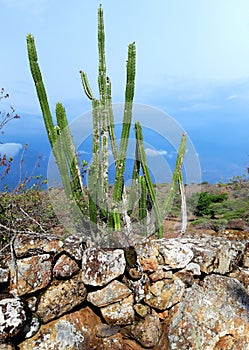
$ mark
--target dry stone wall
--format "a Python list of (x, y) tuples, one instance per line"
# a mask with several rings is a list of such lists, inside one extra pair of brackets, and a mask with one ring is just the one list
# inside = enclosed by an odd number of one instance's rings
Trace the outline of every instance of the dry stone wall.
[(69, 237), (63, 240), (55, 236), (46, 235), (18, 234), (13, 242), (13, 251), (0, 269), (0, 349), (40, 350), (93, 349), (124, 349), (131, 350), (148, 349), (159, 350), (210, 349), (236, 350), (249, 349), (249, 242), (208, 235), (194, 236), (189, 235), (180, 237), (156, 240), (152, 239), (137, 243), (134, 247), (111, 249), (104, 249), (85, 246), (79, 237)]

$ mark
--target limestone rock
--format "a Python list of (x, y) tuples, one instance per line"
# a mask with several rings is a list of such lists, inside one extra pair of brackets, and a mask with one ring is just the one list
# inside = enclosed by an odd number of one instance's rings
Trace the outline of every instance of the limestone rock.
[(18, 298), (5, 298), (0, 301), (0, 342), (4, 342), (10, 339), (18, 334), (20, 330), (24, 327), (27, 317), (26, 311), (23, 302)]
[(160, 246), (159, 251), (163, 257), (165, 262), (165, 264), (164, 268), (168, 270), (174, 269), (178, 269), (186, 267), (187, 264), (190, 263), (194, 256), (194, 254), (190, 246), (186, 244), (184, 244), (179, 240), (167, 239), (169, 240), (163, 240), (160, 242)]
[(9, 269), (7, 268), (1, 268), (0, 266), (0, 283), (7, 283), (9, 279)]
[(103, 341), (99, 342), (98, 349), (111, 350), (121, 350), (125, 349), (122, 335), (119, 333), (116, 334), (102, 339), (101, 340)]
[(82, 281), (82, 274), (80, 273), (73, 277), (69, 280), (63, 281), (54, 281), (52, 285), (48, 287), (44, 293), (41, 296), (37, 309), (37, 313), (40, 318), (42, 323), (46, 323), (58, 317), (67, 312), (70, 312), (73, 308), (81, 303), (85, 300), (86, 296), (86, 289)]
[(249, 270), (246, 268), (239, 268), (239, 269), (232, 272), (227, 275), (230, 277), (232, 277), (238, 280), (245, 288), (248, 294), (249, 294)]
[(138, 280), (131, 280), (127, 279), (126, 282), (129, 287), (132, 291), (134, 296), (135, 296), (135, 300), (136, 302), (140, 302), (145, 297), (145, 293), (146, 285), (150, 284), (150, 280), (147, 274), (143, 273), (141, 278)]
[(124, 251), (120, 249), (110, 250), (106, 249), (106, 250), (98, 248), (88, 248), (83, 252), (82, 262), (83, 282), (88, 285), (97, 286), (103, 286), (107, 284), (111, 281), (124, 273), (125, 269), (126, 263), (124, 255)]
[(64, 254), (60, 256), (56, 262), (53, 269), (53, 276), (57, 278), (68, 278), (75, 274), (79, 271), (79, 267), (77, 263), (67, 255)]
[(88, 307), (87, 307), (80, 310), (63, 316), (56, 320), (52, 321), (45, 325), (42, 325), (38, 333), (33, 337), (22, 342), (19, 346), (19, 350), (63, 350), (61, 349), (85, 350), (94, 349), (95, 335), (95, 330), (97, 325), (101, 324), (100, 318)]
[[(235, 279), (217, 275), (210, 275), (205, 278), (202, 286), (195, 284), (187, 290), (184, 301), (175, 308), (171, 310), (172, 314), (172, 318), (169, 325), (168, 334), (170, 349), (179, 349), (183, 350), (194, 349), (232, 349), (236, 350), (243, 349), (248, 349), (249, 339), (249, 297), (244, 287)], [(231, 343), (232, 340), (233, 346), (229, 347)]]
[(134, 305), (134, 309), (136, 312), (140, 317), (144, 317), (148, 315), (149, 313), (150, 315), (150, 307), (148, 305), (140, 304), (142, 303), (138, 303)]
[(145, 348), (150, 348), (156, 346), (162, 334), (162, 327), (159, 319), (157, 315), (148, 315), (144, 319), (140, 321), (136, 324), (132, 326), (132, 334), (135, 339), (136, 340)]
[(41, 289), (46, 287), (50, 283), (51, 279), (52, 269), (52, 259), (51, 255), (47, 254), (42, 254), (31, 257), (20, 259), (17, 260), (17, 281), (16, 278), (16, 272), (14, 266), (11, 267), (10, 286), (10, 291), (16, 289), (19, 296), (21, 296)]
[(87, 297), (87, 300), (97, 307), (102, 307), (119, 301), (129, 296), (132, 292), (129, 288), (120, 282), (115, 280), (109, 284), (105, 287), (97, 291), (89, 293)]
[(144, 272), (152, 272), (157, 271), (159, 263), (158, 260), (159, 253), (157, 244), (149, 242), (147, 243), (141, 244), (136, 246), (136, 251), (139, 265)]
[(201, 274), (200, 265), (196, 263), (193, 262), (189, 263), (187, 266), (186, 264), (185, 270), (189, 272), (193, 272), (191, 273), (196, 276), (200, 276)]
[(184, 294), (185, 288), (185, 284), (179, 278), (175, 278), (170, 280), (166, 279), (167, 280), (161, 280), (154, 283), (148, 288), (148, 291), (144, 298), (144, 302), (150, 306), (156, 309), (163, 310), (169, 308), (180, 301)]
[(161, 265), (159, 265), (158, 270), (154, 272), (149, 275), (150, 280), (154, 282), (159, 281), (157, 280), (167, 279), (171, 279), (173, 275), (172, 271), (165, 271), (163, 266)]
[(81, 260), (82, 254), (82, 237), (71, 235), (66, 237), (65, 241), (54, 235), (44, 234), (18, 234), (15, 239), (14, 243), (14, 247), (15, 253), (17, 258), (31, 256), (39, 254), (48, 253), (55, 253), (65, 252), (72, 256), (77, 260)]
[(60, 251), (63, 246), (63, 242), (57, 237), (43, 234), (39, 234), (35, 235), (36, 234), (17, 234), (14, 243), (14, 248), (17, 259), (18, 258), (26, 256), (31, 256), (39, 254), (48, 253), (56, 253)]
[(125, 325), (130, 324), (134, 321), (134, 317), (133, 300), (134, 299), (133, 295), (131, 295), (126, 298), (120, 301), (107, 306), (100, 309), (102, 314), (102, 315), (107, 323), (113, 325)]
[(246, 243), (243, 256), (242, 261), (243, 267), (248, 268), (249, 266), (249, 243)]

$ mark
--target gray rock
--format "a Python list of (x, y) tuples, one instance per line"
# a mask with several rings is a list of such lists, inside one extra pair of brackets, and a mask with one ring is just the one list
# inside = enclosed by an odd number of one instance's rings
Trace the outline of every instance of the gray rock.
[(0, 266), (0, 283), (7, 283), (9, 279), (9, 272), (10, 272), (8, 268), (1, 268)]
[(63, 316), (42, 326), (37, 334), (36, 334), (31, 338), (24, 341), (19, 345), (19, 350), (60, 350), (65, 349), (82, 350), (99, 349), (94, 347), (94, 343), (97, 325), (101, 324), (100, 318), (94, 314), (90, 308), (87, 307), (80, 310)]
[(0, 342), (4, 342), (8, 340), (17, 335), (20, 331), (25, 325), (27, 318), (25, 307), (22, 301), (18, 298), (5, 298), (0, 301)]
[(67, 255), (63, 254), (64, 255), (61, 255), (55, 263), (53, 270), (53, 276), (57, 278), (68, 278), (75, 274), (79, 271), (79, 267), (77, 263)]
[[(169, 325), (168, 333), (170, 349), (174, 350), (205, 349), (231, 349), (235, 350), (244, 349), (248, 349), (249, 339), (249, 296), (243, 286), (235, 279), (217, 275), (210, 275), (205, 278), (203, 286), (195, 284), (187, 291), (183, 302), (171, 310), (171, 321)], [(232, 336), (234, 345), (231, 347), (216, 347), (224, 342), (229, 343), (228, 335)]]
[(116, 281), (113, 281), (105, 287), (97, 291), (89, 293), (87, 297), (87, 300), (97, 307), (101, 307), (106, 306), (110, 304), (115, 303), (129, 296), (132, 292), (129, 288), (122, 283), (118, 281), (114, 280)]
[(10, 291), (17, 290), (17, 294), (20, 296), (45, 288), (51, 281), (52, 275), (52, 256), (49, 254), (42, 254), (36, 256), (20, 259), (18, 259), (16, 264), (17, 270), (17, 277), (15, 268), (12, 265), (11, 270), (10, 287)]
[(171, 307), (177, 303), (180, 302), (184, 294), (185, 288), (185, 284), (178, 278), (174, 277), (173, 279), (167, 279), (158, 281), (154, 283), (148, 287), (148, 291), (145, 296), (144, 301), (147, 304), (151, 307), (156, 308), (154, 309), (164, 310)]
[(134, 320), (134, 311), (133, 307), (134, 299), (133, 295), (131, 295), (126, 298), (120, 301), (107, 306), (100, 309), (103, 317), (108, 324), (113, 325), (126, 325), (131, 324)]
[(41, 296), (37, 309), (37, 314), (40, 318), (42, 323), (46, 323), (66, 313), (71, 311), (74, 307), (78, 305), (84, 301), (86, 297), (86, 289), (82, 281), (82, 273), (80, 272), (79, 274), (73, 277), (69, 280), (63, 281), (54, 281), (51, 286), (49, 286)]
[(150, 348), (156, 346), (162, 334), (162, 326), (159, 319), (157, 315), (148, 315), (144, 319), (140, 321), (136, 324), (132, 326), (132, 334), (135, 339), (145, 348)]
[(97, 286), (103, 286), (109, 283), (109, 282), (123, 274), (125, 270), (126, 263), (124, 255), (124, 251), (120, 249), (110, 250), (106, 250), (98, 248), (89, 248), (84, 251), (82, 259), (82, 273), (83, 282), (88, 285)]

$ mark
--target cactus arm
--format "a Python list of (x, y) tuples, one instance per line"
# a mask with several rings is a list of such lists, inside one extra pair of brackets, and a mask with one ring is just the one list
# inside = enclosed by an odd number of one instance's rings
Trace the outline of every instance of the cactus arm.
[(178, 189), (179, 179), (181, 175), (183, 159), (186, 151), (186, 133), (184, 132), (182, 136), (182, 137), (178, 153), (174, 170), (170, 187), (165, 198), (165, 200), (163, 206), (163, 217), (167, 216), (167, 214), (168, 214), (174, 199), (176, 193)]
[(62, 141), (60, 135), (61, 131), (57, 125), (54, 129), (54, 132), (58, 135), (57, 140), (54, 144), (53, 149), (53, 153), (55, 157), (56, 161), (59, 171), (63, 187), (65, 191), (67, 198), (70, 198), (72, 193), (71, 191), (70, 178), (69, 174), (68, 173), (68, 169), (65, 157), (63, 151), (63, 146)]
[(84, 91), (87, 97), (91, 100), (95, 99), (94, 98), (92, 91), (90, 87), (86, 73), (82, 71), (80, 71), (81, 79)]
[(116, 171), (114, 188), (113, 199), (119, 202), (122, 198), (124, 179), (123, 180), (124, 175), (126, 159), (126, 155), (128, 144), (129, 135), (132, 116), (132, 107), (134, 95), (135, 81), (135, 76), (136, 54), (135, 43), (131, 43), (128, 48), (127, 73), (126, 85), (125, 100), (124, 116), (121, 137), (119, 155), (116, 165)]
[(182, 171), (179, 176), (179, 186), (181, 198), (181, 213), (182, 219), (181, 234), (184, 234), (186, 230), (187, 226), (187, 214), (186, 199), (185, 190), (183, 180)]
[(38, 98), (42, 112), (45, 126), (51, 147), (57, 163), (58, 168), (60, 173), (63, 186), (65, 190), (66, 195), (70, 196), (71, 192), (70, 187), (70, 178), (68, 174), (67, 164), (63, 152), (63, 146), (59, 136), (61, 131), (59, 127), (54, 125), (48, 102), (46, 92), (38, 62), (38, 58), (35, 45), (35, 41), (33, 35), (29, 34), (27, 37), (27, 45), (28, 55), (31, 73), (34, 81)]
[(88, 169), (88, 180), (89, 202), (89, 207), (90, 219), (92, 223), (97, 224), (97, 213), (98, 201), (99, 179), (99, 167), (100, 145), (100, 126), (99, 105), (99, 101), (94, 99), (92, 101), (93, 130), (92, 143), (92, 160), (90, 165)]
[(139, 200), (139, 214), (140, 222), (143, 226), (146, 225), (147, 209), (146, 202), (147, 196), (146, 181), (144, 176), (140, 176), (139, 179), (139, 183), (141, 190), (141, 192)]
[(162, 220), (155, 193), (154, 189), (147, 164), (145, 152), (143, 144), (143, 139), (142, 130), (141, 126), (139, 122), (135, 122), (135, 130), (137, 146), (138, 148), (139, 158), (145, 179), (148, 192), (150, 198), (152, 202), (152, 205), (155, 211), (156, 225), (156, 229), (158, 233), (158, 238), (162, 238), (163, 234), (162, 227)]
[(65, 110), (61, 103), (56, 103), (56, 116), (58, 125), (60, 129), (60, 136), (63, 149), (63, 154), (64, 152), (66, 158), (67, 164), (71, 174), (71, 185), (73, 197), (75, 198), (76, 202), (79, 206), (82, 211), (82, 205), (84, 205), (83, 196), (84, 191), (83, 186), (80, 167), (78, 161), (76, 150), (73, 141), (71, 133), (69, 128)]
[(47, 98), (47, 96), (41, 73), (38, 62), (38, 58), (36, 49), (35, 44), (34, 36), (31, 34), (27, 34), (27, 45), (28, 55), (31, 72), (35, 85), (37, 94), (42, 112), (45, 124), (46, 129), (51, 146), (53, 147), (57, 137), (57, 133), (55, 132), (54, 125)]
[(114, 118), (112, 105), (111, 90), (111, 81), (109, 77), (107, 77), (107, 99), (108, 119), (108, 127), (109, 135), (111, 143), (112, 152), (115, 164), (116, 164), (118, 157), (118, 149), (115, 132), (114, 127)]
[(121, 230), (121, 226), (120, 213), (119, 213), (117, 208), (115, 208), (113, 212), (114, 229), (115, 231), (119, 231)]
[(107, 80), (106, 75), (106, 71), (105, 50), (105, 38), (104, 25), (103, 10), (101, 5), (100, 4), (98, 11), (98, 43), (99, 63), (99, 68), (98, 81), (100, 98), (100, 102), (103, 106), (105, 109), (106, 101), (106, 95), (107, 97), (106, 90), (106, 82)]
[(132, 177), (132, 181), (130, 190), (128, 203), (129, 203), (128, 207), (129, 209), (129, 213), (127, 214), (131, 215), (132, 212), (138, 199), (139, 190), (138, 187), (138, 183), (140, 168), (141, 165), (139, 160), (138, 145), (136, 144), (135, 154), (135, 158), (133, 168)]

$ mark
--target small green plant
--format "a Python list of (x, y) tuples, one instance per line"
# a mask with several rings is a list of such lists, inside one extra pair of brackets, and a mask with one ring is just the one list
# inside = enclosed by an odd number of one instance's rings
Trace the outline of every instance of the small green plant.
[(207, 192), (201, 192), (199, 196), (199, 200), (196, 206), (194, 214), (198, 216), (205, 216), (205, 215), (209, 216), (214, 217), (215, 212), (212, 206), (212, 204), (216, 203), (220, 203), (226, 200), (228, 197), (227, 193), (215, 194), (214, 194)]
[[(57, 124), (54, 124), (47, 98), (47, 95), (38, 63), (38, 58), (33, 35), (29, 34), (27, 38), (27, 47), (30, 66), (42, 112), (47, 133), (60, 174), (66, 196), (79, 209), (86, 226), (91, 228), (93, 242), (98, 240), (99, 232), (109, 244), (112, 231), (124, 231), (128, 238), (132, 231), (132, 223), (131, 219), (138, 201), (138, 220), (146, 234), (151, 234), (146, 225), (146, 220), (150, 214), (156, 218), (154, 230), (160, 238), (163, 234), (162, 227), (163, 219), (169, 211), (179, 187), (184, 200), (183, 188), (182, 165), (186, 147), (186, 133), (183, 134), (173, 175), (172, 182), (167, 193), (162, 210), (160, 210), (148, 167), (143, 142), (142, 128), (139, 122), (135, 122), (136, 144), (135, 158), (132, 177), (132, 184), (128, 195), (124, 183), (124, 177), (132, 117), (133, 103), (135, 88), (136, 60), (136, 49), (134, 41), (128, 47), (128, 54), (126, 70), (125, 100), (120, 145), (118, 146), (115, 130), (114, 115), (112, 107), (111, 88), (111, 81), (107, 74), (105, 55), (105, 37), (103, 11), (101, 5), (98, 10), (98, 52), (99, 58), (98, 81), (99, 95), (97, 99), (93, 94), (85, 71), (80, 71), (81, 78), (85, 94), (92, 101), (92, 118), (93, 122), (92, 143), (92, 161), (87, 167), (88, 183), (87, 189), (83, 186), (82, 175), (71, 133), (69, 128), (65, 109), (61, 103), (56, 103), (56, 118)], [(108, 146), (110, 144), (115, 164), (115, 181), (111, 192), (108, 180)], [(151, 214), (147, 211), (146, 202), (148, 198), (153, 209)]]

